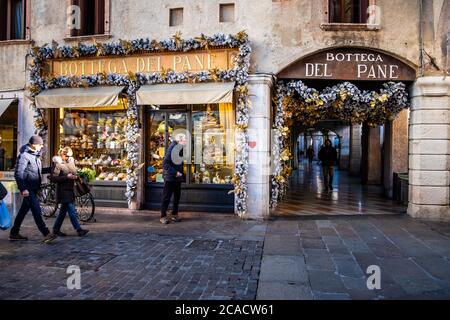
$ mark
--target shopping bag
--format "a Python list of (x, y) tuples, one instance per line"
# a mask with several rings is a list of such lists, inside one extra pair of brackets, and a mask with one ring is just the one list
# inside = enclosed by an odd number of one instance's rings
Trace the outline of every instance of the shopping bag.
[(9, 229), (12, 225), (12, 220), (8, 209), (7, 208), (6, 204), (2, 201), (0, 201), (0, 228), (1, 230), (5, 230)]
[(81, 179), (75, 181), (75, 193), (77, 197), (80, 197), (85, 195), (89, 193), (90, 192), (90, 188), (88, 184)]

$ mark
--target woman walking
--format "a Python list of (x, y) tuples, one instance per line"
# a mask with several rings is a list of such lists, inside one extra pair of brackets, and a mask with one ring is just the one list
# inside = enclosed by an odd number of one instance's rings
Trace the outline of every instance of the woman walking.
[(67, 235), (60, 231), (62, 225), (67, 213), (74, 228), (79, 236), (85, 236), (89, 231), (81, 228), (78, 219), (75, 204), (75, 196), (74, 185), (76, 180), (79, 179), (74, 161), (72, 157), (73, 153), (71, 148), (65, 147), (60, 150), (57, 156), (53, 157), (52, 171), (51, 172), (50, 180), (56, 184), (56, 200), (58, 204), (61, 204), (60, 210), (53, 227), (53, 233), (56, 235), (62, 237)]

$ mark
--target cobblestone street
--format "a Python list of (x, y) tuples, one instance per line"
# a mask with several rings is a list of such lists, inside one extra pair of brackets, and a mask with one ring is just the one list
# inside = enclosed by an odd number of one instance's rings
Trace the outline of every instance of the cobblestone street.
[[(8, 232), (0, 232), (0, 299), (370, 299), (429, 298), (450, 299), (450, 223), (425, 222), (404, 216), (393, 216), (277, 218), (266, 222), (241, 221), (232, 215), (212, 214), (183, 214), (181, 223), (164, 226), (159, 223), (155, 213), (143, 212), (130, 214), (115, 208), (113, 213), (103, 209), (97, 215), (97, 222), (85, 226), (91, 231), (86, 238), (75, 237), (59, 238), (49, 245), (42, 244), (29, 215), (22, 233), (30, 237), (29, 242), (8, 242)], [(77, 264), (81, 269), (81, 290), (68, 290), (66, 286), (66, 267)], [(368, 290), (366, 284), (368, 265), (378, 265), (381, 270), (381, 290)], [(67, 219), (63, 231), (75, 235)], [(54, 219), (47, 219), (48, 226)]]

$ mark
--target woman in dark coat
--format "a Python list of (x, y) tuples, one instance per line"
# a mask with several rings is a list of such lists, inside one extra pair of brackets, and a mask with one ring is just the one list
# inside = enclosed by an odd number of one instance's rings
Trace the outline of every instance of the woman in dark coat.
[(59, 150), (59, 156), (53, 157), (52, 171), (50, 178), (52, 182), (56, 183), (56, 200), (58, 204), (61, 204), (60, 210), (53, 227), (54, 234), (58, 236), (66, 236), (66, 234), (60, 231), (62, 225), (66, 215), (68, 212), (71, 223), (79, 236), (85, 236), (88, 232), (88, 230), (82, 229), (78, 221), (78, 219), (75, 204), (74, 182), (78, 179), (77, 170), (72, 157), (73, 153), (71, 148), (67, 147)]

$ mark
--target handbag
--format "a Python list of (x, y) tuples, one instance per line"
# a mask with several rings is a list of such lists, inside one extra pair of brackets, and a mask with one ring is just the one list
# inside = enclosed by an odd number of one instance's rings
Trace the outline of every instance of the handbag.
[(4, 185), (2, 185), (4, 184), (0, 182), (0, 200), (3, 200), (6, 196), (8, 192)]
[(80, 179), (75, 181), (74, 190), (75, 188), (75, 195), (78, 197), (84, 196), (90, 192), (90, 188), (88, 184), (84, 181)]
[(8, 209), (4, 202), (5, 201), (0, 201), (0, 228), (1, 230), (5, 230), (9, 229), (12, 225), (12, 220)]

